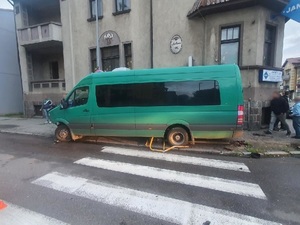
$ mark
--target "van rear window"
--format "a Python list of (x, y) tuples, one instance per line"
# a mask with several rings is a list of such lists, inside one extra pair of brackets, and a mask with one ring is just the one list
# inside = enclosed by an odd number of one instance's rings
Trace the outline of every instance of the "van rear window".
[(219, 85), (218, 81), (212, 80), (203, 80), (201, 81), (192, 81), (170, 82), (159, 82), (135, 84), (97, 85), (96, 88), (96, 93), (97, 105), (100, 107), (124, 107), (133, 106), (137, 107), (142, 106), (188, 106), (221, 105)]

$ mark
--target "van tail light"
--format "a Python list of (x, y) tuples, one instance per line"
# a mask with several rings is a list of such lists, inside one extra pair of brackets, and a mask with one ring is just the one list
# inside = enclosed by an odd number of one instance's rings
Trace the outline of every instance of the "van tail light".
[(239, 105), (238, 108), (237, 124), (238, 125), (243, 125), (244, 119), (244, 106), (243, 105)]

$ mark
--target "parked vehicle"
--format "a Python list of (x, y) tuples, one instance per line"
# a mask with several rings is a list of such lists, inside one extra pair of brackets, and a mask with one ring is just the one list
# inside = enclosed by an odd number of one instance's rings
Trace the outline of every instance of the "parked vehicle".
[(51, 121), (58, 125), (55, 134), (57, 139), (61, 141), (75, 140), (85, 136), (114, 136), (137, 137), (163, 137), (173, 146), (185, 145), (196, 138), (207, 139), (220, 139), (236, 137), (242, 135), (243, 117), (243, 92), (239, 68), (235, 65), (222, 65), (218, 66), (206, 66), (160, 69), (138, 70), (107, 72), (99, 74), (91, 74), (80, 81), (62, 102), (60, 106), (50, 112)]

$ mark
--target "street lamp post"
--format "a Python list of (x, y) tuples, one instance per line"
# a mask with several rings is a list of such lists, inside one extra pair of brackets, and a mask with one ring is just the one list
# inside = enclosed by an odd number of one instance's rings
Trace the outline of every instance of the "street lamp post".
[(99, 27), (98, 12), (98, 0), (95, 0), (96, 16), (96, 57), (97, 65), (97, 69), (100, 69), (100, 55), (99, 40)]

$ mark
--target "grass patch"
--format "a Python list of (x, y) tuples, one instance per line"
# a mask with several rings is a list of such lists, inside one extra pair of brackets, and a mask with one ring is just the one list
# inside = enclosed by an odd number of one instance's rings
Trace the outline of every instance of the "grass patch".
[(253, 153), (257, 153), (261, 154), (265, 153), (265, 150), (264, 150), (260, 148), (255, 147), (249, 144), (247, 144), (249, 145), (245, 148), (247, 152)]

